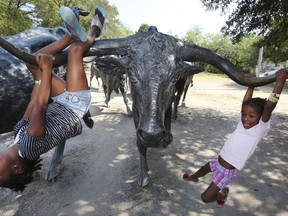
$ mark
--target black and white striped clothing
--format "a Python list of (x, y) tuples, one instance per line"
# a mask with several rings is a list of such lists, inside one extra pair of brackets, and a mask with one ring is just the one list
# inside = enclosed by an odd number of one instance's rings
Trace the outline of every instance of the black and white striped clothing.
[(57, 102), (48, 104), (46, 111), (46, 116), (45, 135), (42, 137), (31, 137), (28, 133), (28, 126), (31, 119), (27, 119), (20, 121), (15, 125), (14, 129), (15, 137), (19, 133), (19, 139), (18, 143), (19, 147), (19, 155), (23, 158), (30, 160), (34, 160), (38, 158), (43, 154), (47, 152), (58, 145), (65, 142), (69, 138), (79, 135), (82, 131), (82, 126), (81, 119), (72, 110)]

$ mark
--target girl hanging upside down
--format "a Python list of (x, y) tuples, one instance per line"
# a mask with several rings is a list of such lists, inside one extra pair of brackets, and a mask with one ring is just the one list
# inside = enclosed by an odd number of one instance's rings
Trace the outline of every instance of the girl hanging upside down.
[[(14, 126), (15, 139), (12, 146), (5, 151), (0, 153), (0, 186), (9, 188), (15, 191), (23, 191), (28, 183), (32, 182), (33, 172), (41, 168), (40, 160), (40, 156), (70, 138), (81, 134), (82, 130), (81, 118), (86, 114), (89, 109), (91, 102), (91, 95), (83, 65), (83, 56), (95, 42), (95, 38), (100, 36), (106, 17), (106, 11), (100, 6), (96, 6), (90, 30), (87, 36), (82, 30), (79, 24), (79, 18), (75, 12), (67, 7), (60, 7), (60, 15), (64, 22), (67, 32), (63, 37), (36, 52), (35, 56), (38, 66), (26, 65), (35, 78), (35, 85), (33, 89), (30, 102), (21, 120)], [(60, 52), (69, 46), (67, 71), (66, 82), (52, 73), (54, 55)], [(53, 103), (48, 103), (50, 96), (53, 100)]]

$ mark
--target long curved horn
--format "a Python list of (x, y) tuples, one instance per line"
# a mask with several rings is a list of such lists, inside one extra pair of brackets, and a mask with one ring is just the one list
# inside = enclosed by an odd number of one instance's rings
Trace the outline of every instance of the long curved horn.
[(127, 55), (128, 39), (126, 38), (122, 38), (118, 39), (110, 39), (96, 40), (94, 44), (90, 49), (88, 53), (85, 54), (85, 56), (95, 56), (114, 55), (119, 55), (124, 56), (122, 55)]
[(239, 71), (236, 66), (229, 61), (229, 60), (222, 57), (216, 53), (208, 49), (195, 45), (196, 44), (185, 43), (181, 49), (179, 54), (184, 61), (193, 61), (191, 62), (199, 61), (207, 63), (217, 68), (223, 72), (230, 78), (237, 83), (241, 85), (253, 87), (261, 86), (266, 85), (275, 81), (276, 77), (276, 75), (274, 75), (266, 77), (257, 78), (255, 77), (249, 76)]
[(18, 58), (30, 64), (37, 65), (36, 61), (35, 56), (28, 53), (24, 51), (17, 48), (13, 45), (1, 37), (0, 38), (0, 46), (7, 51)]
[[(111, 55), (124, 55), (127, 51), (127, 41), (124, 39), (107, 39), (105, 40), (97, 40), (87, 53), (83, 56), (86, 57), (90, 56)], [(0, 46), (13, 55), (27, 63), (34, 65), (37, 65), (37, 63), (34, 55), (26, 52), (16, 47), (1, 37), (0, 38)], [(53, 66), (56, 67), (64, 64), (67, 63), (68, 50), (65, 50), (55, 56), (55, 60)]]

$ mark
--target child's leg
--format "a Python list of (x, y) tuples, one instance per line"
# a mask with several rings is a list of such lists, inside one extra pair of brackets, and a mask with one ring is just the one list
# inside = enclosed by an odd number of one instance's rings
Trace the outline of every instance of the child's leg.
[[(86, 53), (94, 43), (95, 41), (96, 36), (100, 35), (102, 29), (95, 25), (92, 25), (89, 33), (88, 34), (87, 41), (85, 42), (76, 42), (71, 45), (69, 49), (68, 58), (67, 75), (66, 80), (67, 82), (66, 87), (67, 91), (72, 92), (78, 91), (85, 90), (89, 89), (88, 83), (84, 68), (83, 61), (83, 57), (84, 53)], [(95, 13), (99, 18), (103, 26), (105, 19), (100, 12), (96, 9)]]
[[(206, 190), (202, 193), (201, 197), (202, 201), (206, 203), (216, 201), (221, 199), (222, 200), (226, 199), (227, 195), (222, 191), (220, 191), (220, 188), (212, 182)], [(188, 180), (196, 182), (200, 181), (199, 180), (199, 178), (204, 176), (208, 173), (212, 172), (210, 165), (210, 161), (203, 166), (196, 172), (193, 174), (189, 176)]]
[[(71, 44), (73, 41), (72, 37), (68, 34), (65, 34), (63, 37), (56, 41), (42, 48), (35, 53), (35, 54), (39, 53), (48, 54), (54, 55), (60, 52)], [(60, 94), (63, 93), (64, 89), (66, 88), (66, 84), (64, 80), (63, 80), (59, 77), (53, 73), (52, 82), (51, 96), (55, 96)], [(29, 70), (33, 75), (36, 80), (40, 80), (41, 74), (40, 75), (41, 72), (38, 66), (31, 65), (27, 64), (27, 67)]]
[(220, 190), (220, 188), (212, 182), (205, 191), (201, 194), (201, 198), (203, 202), (207, 203), (216, 201), (221, 200), (225, 200), (227, 198), (228, 190)]
[(87, 41), (85, 42), (76, 42), (71, 45), (69, 49), (68, 56), (67, 72), (66, 79), (66, 90), (70, 92), (74, 92), (89, 89), (83, 63), (83, 56), (85, 52), (89, 50), (89, 48), (93, 45), (94, 41), (94, 38), (93, 41), (88, 37)]
[(209, 162), (207, 163), (203, 166), (195, 173), (194, 174), (189, 176), (188, 180), (195, 181), (193, 182), (198, 182), (200, 177), (202, 177), (206, 175), (207, 173), (212, 172), (211, 167), (210, 169), (210, 164)]
[[(208, 166), (210, 167), (209, 168), (213, 173), (212, 183), (209, 186), (202, 194), (201, 197), (202, 201), (206, 203), (220, 200), (224, 200), (227, 198), (228, 192), (227, 186), (231, 181), (235, 179), (236, 175), (236, 171), (232, 170), (226, 169), (220, 165), (217, 158), (213, 159), (209, 162), (209, 163), (204, 166), (208, 171)], [(196, 177), (199, 177), (204, 174), (204, 170), (202, 173), (200, 172), (196, 174)], [(221, 190), (219, 189), (224, 188)]]
[[(60, 52), (68, 46), (73, 42), (73, 40), (71, 36), (67, 34), (66, 33), (63, 37), (56, 41), (42, 48), (35, 53), (35, 54), (39, 53), (48, 54), (54, 55)], [(63, 93), (66, 87), (66, 82), (55, 74), (52, 74), (52, 81), (51, 96), (55, 96), (60, 94)], [(23, 119), (32, 117), (31, 116), (31, 114), (35, 104), (35, 99), (40, 85), (36, 84), (35, 85), (32, 92), (30, 101), (22, 118)], [(33, 65), (27, 64), (27, 67), (32, 74), (36, 80), (41, 80), (42, 74), (42, 73), (39, 67)]]
[(67, 47), (72, 43), (73, 43), (73, 39), (70, 35), (66, 33), (65, 35), (58, 40), (38, 50), (35, 54), (39, 53), (43, 54), (47, 54), (54, 55), (59, 53)]

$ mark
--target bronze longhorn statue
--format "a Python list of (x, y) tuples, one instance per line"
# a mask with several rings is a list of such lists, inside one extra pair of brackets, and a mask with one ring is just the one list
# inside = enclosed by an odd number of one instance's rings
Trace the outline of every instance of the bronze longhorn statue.
[[(97, 56), (96, 60), (98, 68), (107, 73), (121, 73), (121, 71), (126, 71), (131, 81), (131, 90), (133, 103), (132, 107), (137, 139), (137, 145), (140, 156), (140, 172), (138, 180), (138, 184), (142, 186), (149, 184), (150, 180), (148, 173), (148, 166), (146, 157), (147, 147), (165, 147), (172, 142), (171, 125), (172, 110), (171, 106), (175, 89), (175, 84), (179, 78), (198, 73), (204, 70), (201, 68), (184, 63), (186, 62), (204, 62), (212, 65), (219, 69), (231, 79), (240, 85), (249, 86), (262, 86), (271, 83), (275, 81), (275, 76), (259, 78), (248, 76), (241, 72), (227, 59), (208, 49), (181, 40), (165, 34), (158, 32), (156, 27), (151, 27), (148, 32), (136, 34), (125, 38), (97, 40), (85, 56)], [(36, 64), (34, 56), (26, 52), (24, 47), (22, 50), (15, 47), (4, 39), (0, 37), (0, 46), (18, 58), (31, 64)], [(67, 51), (55, 56), (55, 67), (66, 63), (67, 57)], [(112, 58), (113, 55), (122, 56), (119, 58)]]

